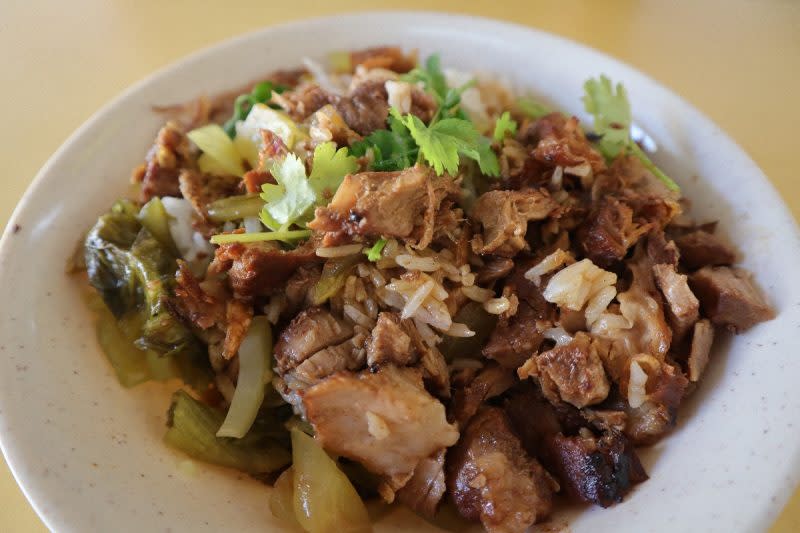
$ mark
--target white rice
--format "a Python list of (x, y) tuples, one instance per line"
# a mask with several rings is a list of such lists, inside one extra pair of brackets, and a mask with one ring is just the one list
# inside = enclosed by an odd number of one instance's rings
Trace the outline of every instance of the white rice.
[(487, 302), (494, 297), (494, 292), (488, 289), (483, 288), (473, 285), (468, 286), (462, 286), (461, 289), (462, 293), (468, 298), (479, 303), (483, 303)]
[(370, 319), (370, 317), (363, 313), (353, 305), (345, 304), (343, 310), (344, 315), (355, 323), (363, 327), (370, 329), (376, 324)]
[(476, 333), (470, 329), (466, 324), (453, 322), (447, 331), (444, 332), (446, 335), (454, 337), (473, 337)]
[(263, 229), (262, 223), (258, 217), (245, 217), (243, 220), (243, 226), (246, 233), (257, 233), (262, 231)]
[(199, 233), (195, 231), (193, 225), (194, 209), (188, 201), (181, 198), (163, 197), (161, 201), (169, 218), (168, 223), (170, 234), (181, 256), (188, 264), (190, 268), (195, 274), (203, 272), (210, 262), (214, 254), (214, 247)]
[(494, 298), (484, 302), (483, 306), (486, 311), (491, 314), (499, 315), (509, 310), (510, 306), (510, 302), (508, 298), (504, 297)]
[(389, 106), (397, 108), (401, 113), (406, 114), (410, 112), (412, 100), (412, 87), (409, 83), (400, 81), (387, 80), (384, 85), (387, 92)]
[(408, 319), (414, 315), (434, 288), (435, 284), (433, 280), (429, 280), (421, 285), (412, 295), (408, 300), (402, 310), (401, 315), (401, 319)]
[(542, 276), (556, 269), (564, 264), (572, 261), (572, 256), (563, 250), (557, 249), (556, 251), (550, 254), (543, 259), (536, 265), (524, 273), (524, 277), (538, 286), (540, 285)]
[(609, 292), (600, 293), (607, 287), (612, 287), (616, 284), (617, 278), (616, 274), (601, 269), (595, 265), (588, 259), (584, 259), (565, 268), (557, 273), (551, 278), (543, 292), (544, 298), (550, 302), (574, 311), (580, 311), (595, 295), (601, 295), (604, 300)]
[(544, 338), (552, 340), (558, 345), (563, 345), (567, 344), (573, 340), (573, 338), (563, 327), (559, 326), (557, 327), (549, 328), (544, 330), (543, 333)]
[(646, 391), (647, 375), (635, 359), (630, 362), (630, 373), (628, 385), (628, 402), (632, 408), (639, 408), (646, 400)]
[(433, 272), (439, 269), (439, 264), (435, 257), (415, 257), (409, 254), (400, 254), (394, 258), (396, 263), (400, 266), (408, 270), (416, 270), (424, 272)]
[(424, 322), (415, 317), (413, 321), (417, 330), (422, 338), (423, 342), (428, 346), (433, 347), (437, 345), (442, 340), (441, 337), (437, 336), (433, 330)]
[(350, 244), (334, 247), (321, 247), (316, 249), (316, 255), (320, 257), (329, 258), (335, 258), (353, 255), (361, 252), (364, 247), (360, 244)]

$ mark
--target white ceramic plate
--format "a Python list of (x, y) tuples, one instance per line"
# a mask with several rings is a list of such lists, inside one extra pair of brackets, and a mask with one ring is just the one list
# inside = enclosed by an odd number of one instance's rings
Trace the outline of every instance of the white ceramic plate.
[[(296, 66), (303, 56), (321, 57), (328, 51), (388, 43), (420, 48), (422, 55), (439, 51), (446, 66), (499, 73), (519, 87), (528, 87), (557, 106), (583, 116), (579, 99), (585, 78), (603, 73), (626, 84), (637, 122), (660, 144), (656, 161), (679, 182), (702, 220), (720, 219), (721, 227), (744, 252), (745, 260), (780, 315), (741, 336), (720, 342), (705, 380), (681, 411), (678, 430), (643, 455), (652, 479), (637, 488), (624, 503), (608, 510), (593, 508), (570, 513), (569, 522), (574, 532), (715, 531), (755, 531), (767, 528), (794, 489), (800, 473), (800, 397), (795, 383), (800, 372), (800, 284), (794, 270), (800, 262), (799, 233), (792, 217), (761, 171), (719, 128), (683, 100), (641, 73), (596, 51), (538, 31), (489, 20), (442, 14), (385, 12), (316, 19), (262, 30), (201, 51), (141, 82), (107, 105), (71, 136), (43, 168), (14, 213), (0, 246), (0, 301), (4, 302), (0, 327), (0, 426), (3, 450), (16, 477), (44, 522), (55, 531), (264, 531), (273, 524), (267, 505), (267, 487), (226, 470), (198, 464), (193, 474), (177, 467), (185, 458), (162, 445), (161, 439), (171, 386), (146, 384), (131, 391), (120, 387), (96, 344), (90, 316), (80, 299), (77, 285), (62, 272), (78, 236), (125, 190), (130, 169), (142, 159), (160, 123), (150, 105), (179, 102), (232, 87), (276, 68)], [(418, 528), (420, 521), (397, 511), (381, 523), (386, 527)]]

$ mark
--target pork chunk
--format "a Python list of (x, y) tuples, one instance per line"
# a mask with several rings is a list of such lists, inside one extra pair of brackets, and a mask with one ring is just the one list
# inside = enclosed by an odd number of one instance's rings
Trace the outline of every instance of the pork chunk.
[(248, 298), (267, 295), (277, 288), (281, 287), (300, 266), (321, 262), (321, 258), (315, 254), (313, 243), (310, 241), (290, 251), (284, 251), (272, 242), (238, 243), (221, 244), (216, 250), (214, 260), (209, 268), (210, 273), (227, 272), (230, 285), (237, 297)]
[(426, 247), (433, 237), (436, 214), (445, 198), (457, 195), (457, 189), (451, 178), (434, 176), (432, 170), (421, 167), (413, 167), (399, 172), (367, 172), (346, 176), (328, 206), (317, 208), (314, 220), (307, 226), (313, 230), (327, 233), (322, 243), (329, 245), (344, 242), (357, 235), (379, 237), (395, 237), (409, 241), (421, 248)]
[(604, 400), (608, 395), (610, 387), (601, 359), (587, 334), (579, 332), (570, 343), (556, 347), (540, 354), (533, 355), (517, 372), (521, 380), (531, 376), (537, 376), (545, 394), (552, 402), (565, 401), (579, 408), (598, 403)]
[(452, 414), (460, 427), (464, 427), (467, 423), (478, 410), (485, 400), (500, 395), (513, 386), (517, 381), (512, 370), (503, 367), (495, 364), (489, 364), (470, 380), (462, 386), (457, 387), (452, 401)]
[(396, 494), (398, 500), (416, 512), (433, 518), (446, 490), (444, 467), (446, 450), (443, 449), (420, 461), (415, 469), (412, 477)]
[(190, 153), (190, 143), (178, 124), (170, 121), (159, 131), (154, 144), (147, 154), (145, 164), (135, 172), (133, 179), (141, 182), (141, 202), (148, 202), (152, 197), (173, 196), (180, 197), (181, 193), (178, 178), (181, 171), (186, 168), (195, 168), (195, 163)]
[(381, 312), (373, 329), (367, 344), (367, 364), (372, 368), (391, 363), (397, 366), (406, 366), (413, 363), (418, 357), (417, 351), (412, 344), (412, 339), (404, 329), (399, 318), (396, 313)]
[(699, 302), (689, 287), (687, 275), (677, 273), (674, 266), (666, 264), (657, 264), (652, 268), (656, 283), (663, 295), (667, 305), (667, 314), (673, 330), (673, 342), (680, 341), (692, 327), (699, 318)]
[(554, 438), (552, 444), (557, 464), (557, 477), (569, 496), (576, 500), (606, 507), (622, 501), (623, 497), (632, 487), (648, 478), (631, 444), (619, 434), (607, 434), (600, 439), (588, 433), (571, 437), (566, 437), (560, 434)]
[(500, 408), (487, 407), (482, 409), (473, 417), (456, 446), (451, 450), (447, 463), (447, 485), (457, 509), (461, 515), (470, 520), (480, 520), (484, 528), (491, 533), (498, 532), (521, 533), (536, 522), (546, 517), (552, 509), (553, 481), (539, 463), (525, 452), (518, 437), (514, 434), (507, 416)]
[(702, 230), (696, 230), (676, 238), (676, 243), (681, 253), (681, 261), (688, 269), (693, 270), (708, 266), (730, 265), (736, 260), (736, 253), (732, 248), (713, 234)]
[(690, 275), (689, 280), (690, 287), (700, 301), (704, 313), (715, 324), (724, 326), (735, 332), (742, 332), (761, 322), (772, 319), (775, 315), (773, 310), (767, 303), (753, 281), (749, 273), (741, 268), (721, 267), (705, 267)]
[(353, 327), (345, 321), (334, 316), (327, 310), (317, 307), (313, 307), (299, 313), (286, 327), (281, 333), (275, 345), (274, 351), (277, 368), (282, 373), (296, 367), (314, 354), (325, 348), (339, 344), (353, 336), (354, 332)]
[(241, 181), (238, 176), (221, 176), (206, 174), (193, 170), (183, 170), (178, 176), (180, 191), (184, 198), (188, 200), (198, 215), (204, 218), (208, 216), (207, 205), (214, 201), (235, 194)]
[(472, 242), (472, 247), (475, 252), (481, 254), (493, 254), (505, 257), (513, 257), (527, 246), (525, 239), (528, 222), (544, 219), (556, 210), (558, 205), (546, 192), (531, 190), (519, 191), (497, 190), (484, 193), (477, 200), (470, 215), (483, 229), (483, 233), (475, 236)]
[(688, 373), (688, 377), (691, 382), (698, 382), (707, 365), (714, 336), (714, 329), (709, 320), (703, 319), (694, 324), (694, 329), (690, 351), (687, 361)]
[(329, 451), (362, 463), (368, 470), (391, 480), (409, 480), (420, 461), (442, 449), (453, 445), (458, 439), (458, 431), (454, 425), (447, 423), (444, 406), (424, 390), (420, 373), (412, 369), (388, 366), (375, 373), (366, 370), (358, 374), (338, 373), (307, 389), (301, 396), (308, 419), (314, 428), (318, 441)]

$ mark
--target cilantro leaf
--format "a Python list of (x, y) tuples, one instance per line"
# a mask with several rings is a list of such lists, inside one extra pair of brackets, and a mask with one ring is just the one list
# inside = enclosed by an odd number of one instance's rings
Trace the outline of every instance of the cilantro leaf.
[(594, 130), (603, 137), (598, 142), (598, 148), (606, 158), (613, 159), (625, 150), (631, 141), (629, 134), (631, 119), (631, 112), (626, 92), (622, 84), (617, 84), (615, 93), (610, 80), (605, 76), (601, 75), (599, 79), (589, 79), (584, 83), (585, 94), (583, 100), (586, 111), (594, 116)]
[(326, 142), (317, 146), (314, 151), (311, 174), (308, 179), (309, 183), (316, 194), (318, 203), (332, 197), (341, 183), (345, 175), (355, 172), (359, 168), (355, 157), (348, 155), (348, 150), (345, 146), (337, 150), (335, 142)]
[(638, 158), (644, 166), (666, 185), (669, 190), (680, 191), (679, 186), (653, 163), (640, 147), (633, 141), (630, 135), (630, 130), (632, 119), (630, 106), (624, 86), (619, 82), (614, 89), (609, 78), (601, 74), (600, 79), (589, 79), (584, 83), (585, 94), (583, 100), (586, 111), (594, 117), (594, 132), (601, 136), (596, 144), (601, 153), (610, 161), (622, 154), (630, 154)]
[(389, 113), (407, 128), (417, 145), (424, 159), (433, 167), (435, 172), (440, 175), (445, 171), (452, 175), (458, 174), (459, 154), (478, 162), (483, 172), (492, 175), (499, 175), (499, 167), (496, 156), (488, 145), (488, 141), (484, 142), (472, 123), (466, 120), (455, 118), (445, 118), (427, 127), (418, 117), (410, 114), (403, 117), (396, 108), (392, 108)]
[(378, 261), (381, 257), (381, 253), (387, 242), (387, 239), (381, 238), (368, 250), (364, 252), (366, 254), (369, 261), (374, 262)]
[(263, 184), (261, 197), (266, 203), (261, 214), (261, 221), (273, 231), (286, 230), (291, 224), (300, 222), (300, 220), (316, 202), (317, 197), (306, 176), (304, 163), (295, 154), (289, 153), (284, 159), (274, 162), (269, 170), (278, 184)]
[(520, 111), (532, 119), (538, 119), (552, 112), (552, 110), (546, 106), (530, 97), (522, 97), (517, 100), (516, 104)]
[(373, 153), (373, 160), (370, 165), (370, 170), (381, 171), (397, 171), (413, 166), (417, 159), (419, 150), (409, 131), (402, 123), (391, 115), (388, 120), (389, 130), (377, 130), (362, 140), (353, 144), (350, 148), (352, 154), (359, 157), (364, 156), (370, 148)]
[(518, 124), (510, 117), (510, 113), (506, 111), (497, 119), (494, 130), (493, 136), (494, 140), (498, 142), (502, 141), (507, 133), (513, 136), (517, 132)]
[(446, 98), (448, 90), (446, 80), (440, 64), (440, 57), (436, 53), (427, 58), (426, 62), (424, 67), (417, 67), (401, 77), (401, 80), (413, 83), (422, 82), (427, 90), (436, 98), (440, 105)]

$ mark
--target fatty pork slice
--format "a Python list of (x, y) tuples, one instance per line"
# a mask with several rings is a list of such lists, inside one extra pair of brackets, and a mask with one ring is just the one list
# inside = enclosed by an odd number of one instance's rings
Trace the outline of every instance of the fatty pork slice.
[(458, 439), (458, 429), (446, 420), (444, 405), (425, 391), (420, 372), (413, 369), (388, 366), (375, 373), (366, 370), (356, 374), (345, 372), (338, 373), (311, 387), (302, 393), (302, 400), (308, 421), (314, 428), (317, 439), (326, 450), (359, 462), (370, 471), (384, 478), (380, 491), (385, 500), (392, 501), (395, 492), (409, 481), (420, 462), (442, 449), (454, 445)]
[(479, 254), (492, 254), (504, 257), (512, 257), (527, 247), (525, 239), (528, 222), (542, 220), (557, 210), (558, 205), (545, 191), (529, 190), (519, 191), (497, 190), (484, 193), (477, 200), (471, 214), (471, 218), (480, 224), (484, 232), (475, 236), (472, 241), (472, 249)]
[(426, 247), (433, 237), (436, 215), (444, 199), (458, 196), (458, 188), (449, 176), (436, 177), (431, 169), (416, 166), (399, 172), (366, 172), (346, 176), (328, 206), (317, 208), (314, 219), (307, 226), (313, 230), (326, 233), (322, 244), (329, 246), (349, 241), (353, 236), (396, 237), (413, 243), (420, 248)]
[(546, 517), (551, 512), (553, 494), (556, 484), (539, 463), (525, 452), (519, 439), (512, 431), (510, 422), (504, 411), (495, 407), (484, 407), (474, 416), (464, 431), (459, 442), (450, 452), (447, 459), (447, 485), (456, 507), (461, 515), (470, 520), (479, 520), (487, 531), (508, 533), (523, 532), (534, 523)]
[(417, 512), (426, 516), (434, 517), (446, 490), (444, 467), (446, 453), (446, 449), (442, 449), (429, 457), (421, 460), (415, 469), (412, 477), (397, 493), (397, 500)]

